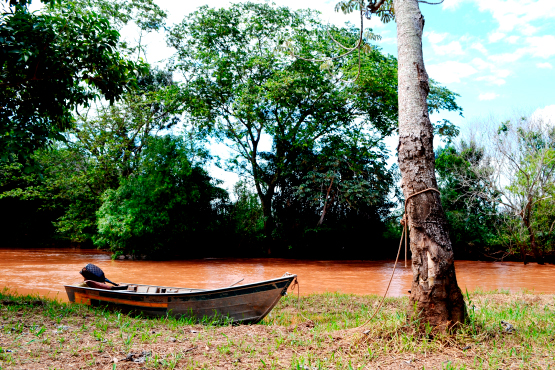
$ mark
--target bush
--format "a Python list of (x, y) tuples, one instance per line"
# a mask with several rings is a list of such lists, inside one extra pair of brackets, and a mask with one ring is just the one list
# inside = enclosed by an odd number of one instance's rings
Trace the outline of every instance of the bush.
[(187, 151), (182, 141), (170, 136), (149, 138), (142, 158), (134, 174), (127, 179), (123, 179), (118, 189), (106, 191), (103, 195), (103, 203), (97, 213), (99, 235), (93, 239), (98, 246), (109, 248), (115, 256), (128, 255), (146, 257), (154, 259), (195, 256), (198, 250), (193, 247), (193, 242), (202, 241), (207, 244), (222, 218), (222, 209), (227, 200), (227, 192), (215, 186), (206, 171), (189, 160)]

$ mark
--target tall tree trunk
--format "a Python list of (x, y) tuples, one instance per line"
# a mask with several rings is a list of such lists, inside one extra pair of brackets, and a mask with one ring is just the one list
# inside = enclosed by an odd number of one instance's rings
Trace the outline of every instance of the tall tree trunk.
[[(522, 219), (525, 226), (527, 230), (529, 235), (530, 245), (531, 248), (537, 263), (543, 265), (544, 263), (543, 256), (538, 247), (536, 242), (534, 230), (533, 230), (530, 219), (531, 219), (531, 201), (529, 201), (526, 210), (525, 215)], [(523, 262), (526, 264), (526, 261)]]
[(327, 190), (327, 191), (323, 208), (321, 216), (317, 224), (317, 226), (319, 226), (323, 224), (324, 219), (326, 212), (328, 204), (329, 195), (332, 188), (335, 177), (332, 177), (330, 184)]
[(265, 245), (266, 247), (266, 253), (271, 256), (273, 242), (272, 233), (274, 229), (274, 222), (272, 214), (272, 202), (275, 191), (275, 186), (269, 185), (265, 195), (261, 192), (258, 193), (260, 199), (263, 212), (264, 220), (264, 233), (266, 237)]
[[(406, 200), (412, 194), (430, 188), (438, 189), (435, 174), (435, 158), (433, 148), (433, 129), (428, 115), (427, 96), (429, 91), (428, 78), (424, 65), (422, 50), (422, 35), (424, 24), (424, 19), (419, 9), (418, 0), (394, 0), (398, 35), (399, 143), (398, 149), (400, 170), (402, 175), (402, 189)], [(428, 323), (443, 330), (466, 319), (466, 309), (463, 297), (456, 280), (453, 251), (448, 233), (446, 217), (441, 205), (439, 193), (429, 191), (411, 198), (408, 202), (407, 213), (410, 230), (413, 278), (409, 305), (410, 315), (419, 314), (422, 323)]]
[(531, 226), (529, 226), (528, 229), (530, 239), (530, 243), (532, 251), (538, 264), (543, 265), (544, 263), (543, 255), (539, 249), (536, 242), (535, 238), (535, 234)]
[(270, 255), (272, 252), (273, 239), (272, 238), (272, 233), (274, 229), (274, 222), (272, 214), (272, 206), (273, 196), (275, 195), (276, 179), (276, 175), (274, 178), (267, 186), (266, 192), (263, 190), (260, 170), (257, 161), (257, 150), (256, 152), (257, 143), (253, 143), (254, 150), (250, 159), (251, 167), (253, 172), (256, 191), (262, 206), (264, 221), (264, 234), (266, 237), (265, 245), (267, 254)]
[(524, 265), (526, 265), (528, 263), (526, 259), (526, 250), (525, 243), (523, 242), (522, 242), (518, 244), (520, 244), (521, 253), (521, 257)]

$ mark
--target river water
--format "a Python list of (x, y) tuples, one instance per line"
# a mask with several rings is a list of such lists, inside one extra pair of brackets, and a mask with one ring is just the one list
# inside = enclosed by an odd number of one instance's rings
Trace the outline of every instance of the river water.
[[(393, 268), (393, 261), (332, 261), (273, 259), (210, 259), (175, 261), (151, 261), (111, 260), (109, 254), (94, 250), (72, 249), (0, 249), (0, 286), (15, 289), (20, 293), (37, 293), (67, 301), (63, 285), (83, 281), (78, 272), (89, 262), (101, 267), (109, 279), (116, 282), (138, 283), (179, 287), (208, 288), (224, 287), (244, 278), (239, 285), (282, 276), (286, 272), (298, 274), (301, 295), (312, 293), (335, 292), (362, 294), (384, 294)], [(470, 291), (480, 288), (484, 290), (505, 289), (518, 291), (524, 288), (539, 293), (555, 293), (555, 266), (506, 262), (456, 261), (456, 269), (459, 286)], [(404, 268), (404, 261), (399, 261), (388, 296), (402, 296), (407, 294), (412, 276), (409, 260), (408, 268)]]

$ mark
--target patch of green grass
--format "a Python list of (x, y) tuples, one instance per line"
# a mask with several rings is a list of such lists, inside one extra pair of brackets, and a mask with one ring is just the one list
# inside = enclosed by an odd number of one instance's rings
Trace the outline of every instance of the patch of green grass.
[(555, 368), (555, 295), (535, 295), (528, 292), (467, 292), (465, 296), (469, 314), (469, 321), (453, 333), (439, 333), (429, 327), (421, 333), (419, 323), (408, 321), (408, 298), (387, 298), (378, 314), (371, 322), (367, 322), (382, 297), (328, 293), (305, 296), (298, 300), (293, 296), (285, 296), (259, 325), (234, 325), (226, 318), (203, 318), (200, 322), (187, 317), (175, 318), (170, 316), (154, 318), (125, 314), (33, 296), (23, 296), (4, 290), (0, 294), (0, 369), (23, 368), (30, 362), (42, 364), (44, 368), (80, 368), (92, 367), (108, 368), (129, 366), (125, 359), (129, 353), (142, 360), (141, 367), (165, 369), (196, 369), (222, 367), (238, 369), (338, 369), (397, 368), (409, 365), (417, 369), (494, 369), (514, 367), (519, 368)]

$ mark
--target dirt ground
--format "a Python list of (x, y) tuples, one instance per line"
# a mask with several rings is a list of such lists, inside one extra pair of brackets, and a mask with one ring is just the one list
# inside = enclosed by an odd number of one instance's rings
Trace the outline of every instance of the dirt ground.
[(456, 333), (444, 334), (433, 332), (421, 333), (406, 318), (406, 298), (387, 299), (377, 318), (362, 326), (377, 305), (379, 297), (332, 294), (323, 294), (297, 298), (286, 296), (262, 323), (255, 325), (224, 325), (210, 322), (194, 323), (172, 318), (155, 319), (135, 317), (74, 304), (65, 304), (36, 297), (19, 297), (7, 294), (0, 297), (0, 369), (292, 369), (312, 370), (321, 369), (540, 369), (555, 368), (555, 296), (523, 293), (475, 293), (466, 297), (471, 320)]

